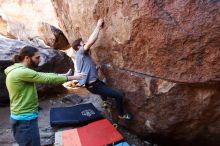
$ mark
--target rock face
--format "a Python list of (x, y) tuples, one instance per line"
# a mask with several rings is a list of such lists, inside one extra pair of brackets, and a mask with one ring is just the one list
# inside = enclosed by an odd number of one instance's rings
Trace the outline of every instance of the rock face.
[(196, 2), (192, 0), (183, 1), (179, 0), (165, 1), (160, 1), (156, 0), (150, 1), (141, 0), (125, 1), (115, 0), (111, 1), (85, 1), (60, 1), (54, 0), (53, 3), (57, 13), (60, 25), (68, 38), (70, 42), (79, 37), (86, 39), (93, 30), (98, 17), (105, 17), (105, 28), (98, 44), (101, 48), (97, 52), (100, 60), (102, 52), (109, 51), (109, 58), (103, 57), (102, 61), (108, 61), (114, 65), (128, 70), (175, 81), (192, 83), (197, 82), (204, 82), (214, 79), (220, 74), (219, 41), (220, 35), (219, 31), (220, 23), (220, 6), (219, 1), (208, 0)]
[(64, 35), (62, 31), (59, 29), (47, 23), (41, 23), (39, 26), (38, 30), (41, 38), (42, 38), (47, 45), (55, 49), (64, 50), (69, 49), (70, 47), (70, 45), (67, 39)]
[(1, 0), (0, 3), (1, 15), (4, 16), (5, 20), (7, 23), (7, 33), (9, 33), (16, 38), (20, 40), (28, 40), (36, 36), (39, 36), (38, 31), (38, 26), (39, 22), (45, 22), (57, 27), (58, 27), (58, 23), (56, 18), (55, 15), (54, 10), (51, 4), (50, 0), (40, 0), (36, 1), (28, 0), (18, 0), (20, 1), (14, 0), (9, 0), (11, 1), (5, 0)]
[[(124, 92), (126, 97), (125, 106), (127, 110), (134, 114), (135, 118), (132, 122), (127, 122), (119, 121), (122, 125), (126, 126), (129, 130), (133, 131), (144, 138), (147, 138), (164, 145), (180, 145), (184, 146), (192, 144), (193, 145), (218, 145), (219, 141), (220, 109), (220, 102), (219, 98), (220, 94), (220, 83), (194, 84), (180, 84), (148, 76), (144, 76), (140, 74), (106, 66), (102, 68), (104, 74), (107, 76), (107, 82), (112, 86)], [(117, 120), (116, 115), (114, 113), (115, 120)]]
[(0, 16), (0, 34), (5, 35), (7, 35), (7, 22), (2, 18), (4, 17)]
[(0, 106), (4, 105), (8, 105), (9, 103), (9, 95), (5, 85), (5, 77), (4, 70), (7, 66), (11, 65), (11, 62), (7, 61), (1, 61), (0, 68)]
[[(30, 45), (38, 48), (41, 53), (41, 62), (39, 68), (36, 70), (43, 72), (49, 72), (64, 73), (68, 71), (71, 67), (74, 71), (74, 65), (70, 57), (68, 57), (65, 53), (58, 51), (54, 49), (44, 47), (32, 42), (26, 42), (9, 39), (8, 39), (4, 37), (0, 37), (0, 80), (1, 78), (0, 87), (0, 91), (3, 101), (3, 97), (6, 102), (8, 98), (7, 94), (8, 96), (7, 90), (5, 84), (5, 80), (4, 69), (13, 63), (9, 60), (11, 60), (13, 56), (13, 55), (18, 54), (19, 50), (23, 47), (27, 45)], [(49, 94), (58, 93), (65, 90), (63, 89), (61, 85), (53, 85), (39, 84), (38, 87), (38, 91), (42, 94)]]
[(15, 36), (14, 36), (8, 32), (7, 28), (8, 26), (7, 22), (0, 14), (0, 34), (9, 38), (15, 39)]
[(71, 1), (65, 0), (61, 1), (57, 0), (53, 0), (52, 2), (57, 14), (60, 26), (70, 42), (79, 37), (87, 39), (93, 30), (99, 17), (103, 17), (105, 21), (105, 26), (101, 32), (92, 52), (92, 54), (95, 59), (96, 63), (103, 65), (102, 70), (106, 76), (109, 84), (123, 91), (126, 96), (125, 101), (126, 107), (131, 113), (135, 114), (135, 120), (130, 123), (122, 123), (128, 128), (143, 137), (158, 141), (166, 144), (166, 139), (172, 144), (176, 141), (181, 141), (180, 145), (187, 145), (202, 141), (204, 145), (217, 145), (219, 142), (220, 128), (220, 101), (219, 96), (220, 92), (219, 88), (220, 84), (212, 81), (218, 80), (220, 73), (220, 5), (220, 0), (205, 0), (201, 1), (187, 0), (172, 0), (168, 1), (156, 0), (133, 0), (129, 1), (115, 0), (102, 0), (89, 1), (85, 0), (79, 1), (75, 0)]

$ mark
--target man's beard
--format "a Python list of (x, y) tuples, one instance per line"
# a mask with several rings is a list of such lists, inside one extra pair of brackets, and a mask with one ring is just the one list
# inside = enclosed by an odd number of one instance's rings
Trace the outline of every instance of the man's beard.
[(31, 58), (30, 61), (29, 67), (33, 69), (36, 69), (38, 67), (38, 63), (35, 63)]

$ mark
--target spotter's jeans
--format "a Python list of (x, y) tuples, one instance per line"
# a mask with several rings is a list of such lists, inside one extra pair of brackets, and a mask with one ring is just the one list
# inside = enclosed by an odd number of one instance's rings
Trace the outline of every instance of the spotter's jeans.
[(15, 139), (19, 146), (40, 146), (40, 138), (38, 126), (38, 119), (28, 120), (16, 120), (12, 118), (10, 118), (10, 120), (12, 127), (13, 135)]

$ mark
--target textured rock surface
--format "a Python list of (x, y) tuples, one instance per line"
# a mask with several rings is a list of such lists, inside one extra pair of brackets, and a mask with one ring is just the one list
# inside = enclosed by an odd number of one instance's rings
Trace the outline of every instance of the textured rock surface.
[(105, 65), (102, 69), (104, 74), (107, 76), (107, 83), (116, 88), (124, 92), (126, 97), (125, 106), (127, 110), (132, 112), (135, 116), (134, 121), (128, 122), (118, 121), (123, 125), (140, 136), (153, 140), (153, 141), (168, 145), (190, 145), (188, 144), (197, 145), (218, 145), (219, 141), (220, 129), (219, 127), (220, 123), (220, 102), (219, 98), (220, 94), (220, 83), (200, 84), (181, 84), (147, 76), (144, 76), (136, 73), (109, 67)]
[(7, 32), (11, 34), (20, 40), (27, 40), (33, 37), (38, 36), (39, 36), (38, 31), (38, 26), (39, 22), (46, 22), (54, 26), (58, 27), (57, 19), (56, 19), (53, 7), (52, 6), (50, 0), (40, 0), (36, 1), (30, 0), (9, 0), (11, 1), (5, 0), (1, 0), (0, 2), (0, 6), (1, 14), (5, 19), (8, 25)]
[(0, 66), (0, 106), (4, 105), (8, 105), (9, 103), (9, 95), (7, 90), (5, 86), (5, 78), (4, 69), (11, 64), (9, 61), (1, 61)]
[[(129, 70), (145, 74), (175, 81), (186, 82), (203, 82), (214, 79), (220, 75), (220, 57), (219, 59), (220, 51), (219, 49), (220, 35), (219, 29), (220, 25), (220, 2), (212, 0), (199, 1), (189, 0), (184, 1), (178, 0), (165, 1), (155, 0), (140, 0), (124, 1), (116, 0), (110, 1), (106, 0), (102, 1), (88, 1), (84, 0), (80, 1), (61, 1), (53, 0), (53, 4), (56, 10), (60, 25), (70, 42), (79, 37), (87, 38), (92, 31), (96, 23), (97, 17), (104, 17), (106, 22), (104, 30), (101, 36), (101, 41), (96, 44), (102, 48), (96, 51), (100, 61), (108, 61), (115, 66)], [(101, 56), (107, 52), (109, 53), (109, 58)]]
[[(12, 59), (13, 55), (17, 54), (22, 47), (28, 44), (37, 47), (41, 53), (41, 56), (42, 60), (38, 69), (39, 71), (46, 72), (50, 72), (63, 73), (67, 72), (69, 68), (70, 68), (74, 69), (74, 65), (71, 59), (64, 53), (50, 48), (46, 48), (35, 43), (31, 42), (26, 42), (9, 39), (2, 37), (0, 37), (0, 72), (1, 72), (0, 76), (1, 80), (1, 84), (0, 93), (6, 92), (5, 91), (6, 87), (5, 86), (5, 82), (4, 69), (11, 64), (13, 64), (9, 61)], [(65, 90), (63, 89), (65, 88), (61, 88), (61, 85), (56, 85), (58, 86), (52, 85), (47, 85), (43, 84), (38, 86), (38, 90), (43, 94), (57, 93), (57, 92)]]
[(5, 35), (7, 35), (7, 23), (0, 14), (0, 34)]
[(82, 1), (52, 0), (53, 4), (57, 14), (61, 28), (70, 42), (79, 37), (87, 39), (95, 27), (96, 22), (99, 17), (104, 17), (105, 21), (105, 25), (100, 34), (99, 39), (92, 50), (92, 54), (96, 62), (103, 65), (102, 69), (108, 78), (108, 83), (113, 86), (122, 90), (126, 96), (126, 108), (133, 113), (135, 113), (135, 118), (134, 122), (123, 124), (128, 128), (134, 131), (145, 138), (150, 137), (153, 139), (166, 143), (166, 138), (171, 143), (175, 141), (182, 140), (182, 145), (188, 145), (195, 142), (202, 142), (206, 145), (217, 145), (219, 140), (220, 110), (219, 88), (220, 84), (210, 82), (220, 76), (220, 0), (184, 0), (169, 0), (165, 1), (159, 0), (132, 0), (128, 1), (116, 0), (111, 1), (107, 0)]
[(13, 35), (9, 33), (7, 29), (9, 28), (7, 28), (8, 26), (7, 21), (3, 18), (4, 17), (0, 15), (0, 34), (9, 38), (15, 39), (15, 35), (14, 37)]
[(67, 38), (66, 38), (61, 30), (47, 23), (41, 23), (39, 26), (38, 30), (40, 35), (40, 39), (41, 37), (47, 45), (55, 49), (64, 50), (68, 49), (69, 47), (70, 49), (70, 44), (68, 42)]

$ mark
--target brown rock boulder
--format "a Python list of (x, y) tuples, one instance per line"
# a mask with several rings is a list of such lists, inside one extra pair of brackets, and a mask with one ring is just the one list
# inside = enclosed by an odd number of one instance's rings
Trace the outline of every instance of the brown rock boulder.
[(180, 146), (195, 145), (218, 146), (219, 142), (220, 128), (219, 126), (220, 122), (220, 83), (213, 83), (205, 84), (201, 83), (197, 84), (180, 84), (136, 73), (107, 66), (102, 67), (103, 72), (107, 77), (107, 82), (111, 86), (123, 92), (124, 92), (126, 99), (124, 103), (126, 110), (131, 112), (134, 116), (134, 120), (130, 122), (123, 121), (117, 118), (116, 112), (113, 113), (114, 120), (118, 122), (141, 137), (159, 144), (166, 145), (176, 145)]
[[(95, 44), (102, 48), (96, 51), (99, 61), (107, 61), (118, 67), (137, 72), (174, 81), (183, 82), (203, 82), (215, 79), (216, 77), (220, 76), (220, 52), (219, 48), (220, 36), (219, 30), (220, 24), (220, 2), (212, 0), (200, 1), (189, 0), (185, 1), (175, 0), (169, 1), (143, 1), (145, 0), (124, 2), (117, 0), (109, 1), (105, 0), (101, 1), (68, 1), (66, 0), (62, 1), (54, 0), (53, 2), (58, 18), (61, 27), (70, 42), (76, 38), (81, 37), (85, 39), (90, 35), (94, 28), (98, 17), (105, 17), (105, 27), (99, 41)], [(103, 58), (99, 57), (104, 53), (108, 53), (109, 58)]]
[(97, 64), (103, 64), (102, 70), (108, 79), (108, 83), (112, 86), (119, 89), (125, 93), (125, 104), (127, 109), (135, 115), (135, 119), (132, 123), (126, 122), (119, 122), (142, 137), (151, 139), (164, 144), (170, 144), (175, 145), (175, 141), (178, 141), (178, 145), (216, 145), (219, 143), (220, 103), (219, 94), (220, 96), (220, 83), (214, 82), (220, 75), (220, 30), (220, 1), (216, 0), (208, 0), (200, 1), (188, 0), (184, 1), (178, 0), (165, 1), (157, 0), (134, 0), (130, 1), (112, 0), (83, 1), (52, 0), (53, 4), (57, 14), (61, 28), (70, 42), (79, 37), (86, 39), (90, 35), (94, 28), (99, 17), (103, 17), (105, 21), (105, 25), (99, 36), (91, 52)]
[(43, 23), (43, 21), (39, 26), (38, 30), (40, 35), (40, 39), (41, 37), (43, 41), (44, 39), (45, 44), (55, 49), (61, 50), (65, 50), (70, 48), (70, 45), (67, 39), (64, 35), (62, 31), (59, 29), (47, 23)]

